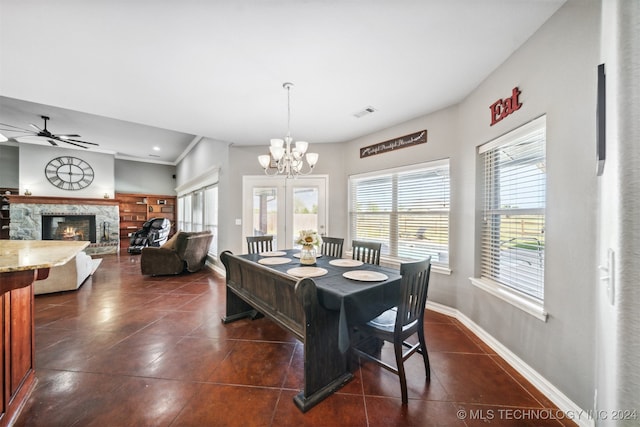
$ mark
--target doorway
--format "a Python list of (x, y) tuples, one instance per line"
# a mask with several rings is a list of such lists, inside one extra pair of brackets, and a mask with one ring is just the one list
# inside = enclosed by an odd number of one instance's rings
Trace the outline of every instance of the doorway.
[(328, 177), (315, 175), (311, 177), (288, 178), (283, 177), (247, 176), (243, 177), (243, 248), (247, 251), (245, 236), (256, 235), (274, 235), (273, 249), (283, 249), (295, 247), (294, 241), (300, 230), (309, 229), (317, 230), (319, 234), (326, 235), (327, 231), (326, 223), (327, 213), (326, 195), (328, 183)]

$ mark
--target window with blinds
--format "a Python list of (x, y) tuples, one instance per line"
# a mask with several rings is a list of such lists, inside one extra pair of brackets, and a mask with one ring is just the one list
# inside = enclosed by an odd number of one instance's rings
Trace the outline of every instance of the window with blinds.
[(513, 289), (540, 301), (544, 300), (544, 269), (546, 185), (546, 117), (543, 116), (518, 128), (503, 136), (479, 147), (479, 153), (483, 166), (483, 208), (481, 250), (481, 276)]
[(354, 176), (350, 177), (350, 235), (352, 239), (382, 242), (382, 255), (394, 259), (419, 259), (430, 256), (433, 263), (448, 265), (449, 253), (449, 221), (450, 199), (449, 159), (414, 166)]
[(178, 197), (178, 226), (181, 231), (199, 231), (208, 230), (213, 233), (213, 238), (208, 252), (215, 256), (218, 252), (218, 186), (214, 185), (196, 190)]

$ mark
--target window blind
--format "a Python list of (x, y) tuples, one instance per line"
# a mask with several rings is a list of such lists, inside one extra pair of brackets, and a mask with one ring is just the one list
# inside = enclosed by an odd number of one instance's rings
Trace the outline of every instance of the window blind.
[(384, 171), (372, 174), (354, 176), (350, 178), (350, 234), (353, 239), (374, 241), (382, 243), (382, 254), (391, 258), (406, 259), (417, 259), (431, 256), (434, 263), (448, 264), (448, 249), (450, 196), (449, 161), (445, 160), (410, 167)]
[(482, 277), (487, 278), (539, 300), (544, 300), (544, 266), (546, 187), (546, 120), (544, 116), (478, 148), (484, 167), (484, 183), (482, 241), (481, 261), (482, 267)]

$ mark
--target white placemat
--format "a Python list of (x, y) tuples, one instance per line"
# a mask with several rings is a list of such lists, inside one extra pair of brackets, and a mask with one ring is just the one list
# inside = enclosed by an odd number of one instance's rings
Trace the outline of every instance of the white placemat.
[(388, 279), (387, 275), (383, 273), (373, 271), (361, 270), (354, 270), (343, 273), (343, 277), (354, 280), (361, 281), (383, 281)]
[(262, 258), (257, 262), (264, 265), (275, 265), (286, 264), (292, 261), (293, 260), (289, 258), (279, 257), (265, 257), (267, 258)]
[(322, 276), (328, 273), (328, 270), (318, 267), (295, 267), (287, 270), (287, 274), (297, 277), (305, 278), (306, 277), (317, 277)]
[(260, 256), (269, 257), (276, 257), (286, 255), (286, 252), (280, 251), (266, 251), (268, 252), (263, 252), (259, 253)]
[(355, 267), (360, 266), (364, 263), (362, 261), (350, 259), (336, 259), (329, 261), (329, 264), (336, 266), (343, 267)]

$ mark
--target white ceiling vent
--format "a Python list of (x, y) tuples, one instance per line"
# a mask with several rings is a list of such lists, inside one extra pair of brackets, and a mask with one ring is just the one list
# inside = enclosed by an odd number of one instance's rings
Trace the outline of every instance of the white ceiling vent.
[(367, 106), (369, 107), (365, 107), (364, 109), (353, 114), (354, 117), (359, 118), (370, 114), (376, 111), (376, 109), (371, 106)]

